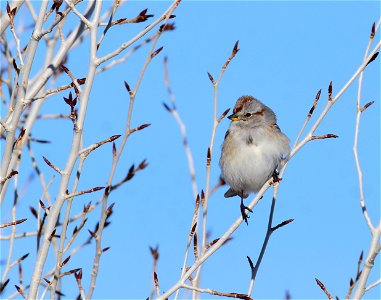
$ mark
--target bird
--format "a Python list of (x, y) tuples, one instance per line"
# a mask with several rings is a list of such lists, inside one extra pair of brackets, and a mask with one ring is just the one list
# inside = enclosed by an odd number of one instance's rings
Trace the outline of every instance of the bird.
[(233, 113), (227, 117), (231, 120), (229, 128), (226, 132), (222, 147), (219, 163), (221, 171), (221, 177), (229, 187), (224, 196), (227, 198), (237, 196), (241, 196), (241, 211), (243, 219), (248, 224), (246, 210), (252, 211), (243, 204), (243, 199), (248, 197), (250, 193), (257, 193), (266, 182), (272, 177), (278, 180), (279, 170), (287, 159), (290, 153), (290, 142), (288, 138), (281, 130), (277, 124), (277, 119), (274, 111), (259, 100), (252, 96), (247, 95), (239, 97), (233, 109)]

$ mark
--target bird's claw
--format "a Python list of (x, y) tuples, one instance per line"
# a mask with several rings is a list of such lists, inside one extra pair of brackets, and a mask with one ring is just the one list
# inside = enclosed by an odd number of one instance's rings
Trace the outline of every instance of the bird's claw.
[(246, 210), (247, 210), (252, 213), (253, 211), (248, 207), (244, 205), (243, 200), (241, 197), (241, 202), (240, 206), (241, 214), (243, 219), (246, 223), (248, 226), (248, 220), (249, 216), (246, 212)]
[(279, 173), (278, 170), (275, 169), (272, 175), (273, 180), (272, 184), (274, 184), (279, 182), (283, 179), (279, 177)]

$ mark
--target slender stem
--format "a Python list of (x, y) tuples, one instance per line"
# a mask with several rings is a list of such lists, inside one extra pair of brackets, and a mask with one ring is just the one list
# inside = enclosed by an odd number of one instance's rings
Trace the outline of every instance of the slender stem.
[[(16, 227), (18, 226), (12, 226), (10, 240), (9, 244), (7, 260), (5, 266), (3, 270), (2, 278), (2, 282), (4, 282), (11, 268), (11, 262), (13, 251), (16, 232)], [(12, 210), (12, 222), (16, 222), (16, 214), (18, 198), (18, 176), (17, 173), (14, 177), (14, 200)]]
[[(25, 106), (24, 102), (28, 85), (29, 77), (31, 70), (32, 65), (36, 52), (39, 40), (36, 37), (42, 29), (44, 15), (48, 4), (48, 2), (44, 0), (41, 4), (39, 15), (36, 25), (30, 40), (27, 52), (25, 65), (21, 67), (20, 75), (21, 79), (21, 83), (18, 89), (16, 106), (11, 119), (8, 125), (8, 131), (6, 139), (6, 143), (3, 152), (3, 157), (1, 167), (1, 178), (3, 178), (8, 174), (9, 166), (12, 155), (13, 148), (13, 144), (15, 140), (15, 134), (19, 120), (23, 111)], [(1, 191), (4, 185), (0, 183), (0, 189)]]
[[(141, 71), (134, 89), (130, 93), (130, 103), (127, 116), (126, 127), (120, 147), (116, 155), (113, 160), (113, 162), (107, 183), (107, 186), (111, 186), (115, 171), (119, 160), (123, 152), (127, 140), (131, 133), (131, 122), (134, 103), (136, 95), (146, 70), (153, 57), (152, 54), (154, 51), (158, 40), (161, 35), (161, 32), (159, 32), (153, 42), (144, 65)], [(103, 233), (104, 225), (106, 221), (107, 215), (108, 194), (109, 193), (105, 192), (101, 199), (102, 206), (101, 215), (98, 228), (96, 240), (96, 246), (91, 279), (89, 289), (87, 295), (87, 299), (91, 299), (95, 286), (98, 273), (99, 267), (100, 258), (102, 253), (101, 238)], [(174, 9), (176, 8), (179, 1), (177, 0), (166, 11), (160, 19), (164, 20), (164, 24), (167, 22)], [(99, 67), (99, 58), (95, 62)]]
[[(205, 196), (202, 207), (203, 216), (202, 229), (202, 247), (201, 251), (202, 255), (206, 252), (207, 236), (207, 221), (208, 205), (210, 185), (210, 179), (212, 158), (212, 154), (214, 142), (215, 135), (218, 123), (217, 120), (217, 110), (218, 88), (224, 70), (222, 70), (218, 81), (213, 84), (214, 91), (213, 104), (214, 109), (213, 110), (213, 124), (210, 143), (208, 150), (207, 156), (206, 173)], [(201, 266), (197, 270), (194, 280), (195, 287), (198, 287), (199, 285), (201, 270)], [(198, 298), (197, 290), (195, 288), (192, 293), (192, 298), (194, 299)]]
[(376, 287), (376, 286), (381, 284), (381, 278), (377, 280), (366, 287), (365, 292), (366, 292), (375, 287)]
[(268, 242), (272, 233), (273, 233), (272, 226), (272, 222), (275, 209), (276, 199), (278, 187), (279, 185), (274, 186), (274, 190), (271, 207), (269, 217), (267, 229), (264, 241), (261, 249), (260, 254), (254, 267), (252, 270), (252, 273), (248, 291), (247, 293), (250, 298), (252, 291), (254, 287), (255, 280), (261, 263), (267, 247)]
[[(362, 209), (363, 216), (368, 226), (372, 236), (371, 244), (368, 251), (367, 257), (365, 261), (364, 266), (361, 272), (360, 278), (358, 280), (357, 286), (353, 296), (354, 299), (361, 299), (366, 291), (367, 290), (366, 286), (368, 278), (373, 267), (375, 258), (376, 258), (379, 252), (378, 243), (379, 245), (381, 234), (381, 219), (376, 228), (374, 226), (367, 211), (366, 207), (364, 194), (363, 187), (363, 175), (359, 159), (358, 150), (358, 140), (360, 123), (361, 115), (363, 111), (361, 107), (361, 92), (362, 86), (363, 72), (360, 73), (358, 84), (357, 109), (355, 131), (354, 143), (353, 150), (358, 176), (360, 200), (360, 205)], [(363, 58), (364, 64), (368, 59), (368, 53), (374, 39), (374, 35), (377, 31), (380, 25), (381, 19), (380, 19), (375, 30), (371, 33), (369, 41)], [(379, 41), (378, 45), (381, 43)]]
[[(60, 263), (61, 263), (64, 252), (65, 244), (66, 239), (67, 229), (69, 222), (70, 215), (73, 198), (69, 198), (67, 202), (67, 204), (63, 223), (61, 229), (60, 243), (59, 248), (56, 259), (57, 263), (56, 262), (56, 267), (54, 273), (54, 278), (50, 286), (51, 292), (51, 296), (54, 297), (55, 295), (58, 278), (60, 270)], [(84, 159), (81, 158), (79, 162), (77, 173), (77, 174), (81, 174), (84, 162)], [(73, 193), (76, 191), (79, 183), (79, 176), (76, 176), (75, 181), (73, 185), (72, 192)]]
[[(94, 48), (92, 43), (90, 50), (90, 64), (86, 78), (87, 78), (84, 90), (81, 94), (81, 104), (79, 108), (77, 121), (74, 126), (72, 145), (65, 168), (63, 172), (56, 200), (50, 211), (42, 243), (38, 253), (33, 274), (28, 297), (33, 299), (37, 298), (37, 294), (44, 265), (46, 261), (50, 243), (50, 235), (53, 231), (57, 220), (66, 197), (66, 192), (70, 177), (77, 159), (80, 147), (80, 143), (82, 138), (83, 126), (90, 97), (90, 93), (94, 78), (96, 69), (96, 65), (94, 62), (96, 58), (96, 48)], [(100, 12), (102, 4), (100, 0), (95, 3), (94, 17), (92, 23), (93, 24), (98, 24)], [(92, 29), (92, 42), (96, 38), (96, 28), (95, 25)]]
[[(238, 40), (235, 44), (231, 54), (226, 61), (222, 67), (217, 81), (214, 80), (210, 73), (208, 73), (209, 78), (213, 85), (214, 90), (213, 103), (213, 124), (210, 143), (207, 154), (206, 173), (205, 197), (202, 203), (203, 218), (202, 229), (202, 245), (201, 254), (203, 255), (207, 249), (207, 238), (206, 240), (207, 232), (207, 222), (208, 202), (210, 194), (210, 180), (212, 157), (215, 136), (217, 127), (219, 123), (222, 119), (224, 115), (217, 119), (217, 111), (218, 89), (220, 83), (222, 79), (223, 75), (231, 61), (239, 51), (238, 46)], [(194, 280), (194, 284), (197, 288), (199, 285), (201, 269), (201, 264), (199, 269), (198, 267)], [(193, 290), (193, 298), (198, 298), (197, 290)], [(224, 112), (227, 113), (227, 111)]]
[[(371, 232), (374, 232), (374, 227), (368, 214), (366, 207), (363, 189), (363, 175), (359, 159), (358, 150), (358, 142), (360, 123), (361, 116), (362, 112), (361, 107), (361, 93), (363, 76), (364, 72), (362, 71), (359, 76), (358, 83), (357, 106), (357, 110), (355, 127), (355, 131), (353, 151), (358, 175), (359, 190), (360, 198), (360, 203), (365, 220)], [(368, 55), (369, 50), (373, 41), (373, 37), (371, 34), (364, 56), (363, 61), (365, 61)]]
[(20, 39), (18, 37), (15, 29), (14, 26), (11, 25), (11, 31), (13, 35), (16, 42), (16, 46), (18, 55), (20, 62), (21, 66), (25, 65), (24, 64), (23, 58), (21, 53), (20, 44)]

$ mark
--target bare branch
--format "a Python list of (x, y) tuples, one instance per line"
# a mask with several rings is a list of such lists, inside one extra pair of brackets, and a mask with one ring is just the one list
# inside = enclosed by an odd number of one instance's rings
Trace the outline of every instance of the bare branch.
[(61, 175), (62, 175), (63, 171), (62, 173), (62, 170), (61, 170), (50, 162), (44, 155), (43, 158), (43, 159), (48, 166), (50, 166), (50, 167)]
[(272, 231), (274, 231), (294, 221), (294, 219), (289, 219), (287, 220), (286, 220), (280, 223), (274, 227), (271, 228)]
[(82, 195), (90, 193), (104, 189), (106, 187), (96, 187), (86, 190), (81, 191), (69, 194), (64, 198), (67, 199)]
[(0, 223), (0, 228), (5, 228), (5, 227), (17, 225), (22, 223), (26, 221), (27, 219), (25, 218), (23, 219), (17, 220), (12, 222), (1, 224)]
[(204, 289), (192, 286), (187, 285), (183, 284), (182, 287), (187, 289), (196, 291), (202, 293), (207, 293), (211, 295), (215, 295), (225, 297), (241, 299), (247, 300), (251, 300), (252, 298), (245, 294), (235, 293), (229, 293), (219, 292), (214, 290), (208, 289)]
[(372, 283), (367, 286), (365, 290), (366, 292), (375, 287), (376, 287), (376, 286), (381, 284), (381, 278)]
[(338, 138), (338, 136), (334, 134), (324, 134), (326, 135), (312, 136), (311, 135), (311, 140), (321, 139), (334, 138)]
[(122, 136), (120, 135), (114, 135), (100, 142), (94, 144), (80, 151), (79, 153), (84, 159), (93, 151), (99, 147), (107, 143), (112, 142)]

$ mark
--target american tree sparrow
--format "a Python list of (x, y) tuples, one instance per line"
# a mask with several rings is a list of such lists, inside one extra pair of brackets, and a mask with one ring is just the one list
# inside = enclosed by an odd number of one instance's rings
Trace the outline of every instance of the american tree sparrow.
[(276, 115), (272, 110), (257, 99), (251, 96), (242, 96), (237, 101), (232, 114), (228, 118), (232, 121), (226, 133), (222, 148), (221, 158), (219, 162), (221, 170), (221, 176), (230, 187), (224, 195), (226, 197), (241, 196), (241, 212), (244, 220), (247, 224), (247, 216), (245, 210), (249, 208), (243, 205), (243, 198), (247, 198), (250, 193), (257, 193), (270, 177), (277, 178), (279, 168), (280, 168), (290, 152), (289, 140), (287, 136), (283, 134), (277, 124)]

